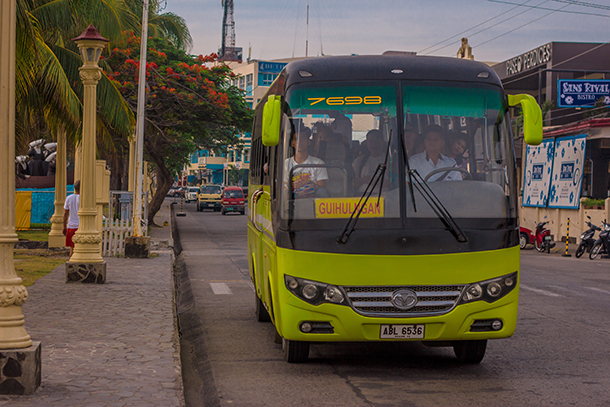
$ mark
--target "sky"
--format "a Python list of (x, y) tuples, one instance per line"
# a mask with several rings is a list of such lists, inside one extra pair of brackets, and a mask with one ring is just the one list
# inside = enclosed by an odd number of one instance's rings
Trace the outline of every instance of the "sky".
[[(247, 59), (251, 45), (251, 59), (265, 60), (305, 56), (308, 39), (308, 56), (329, 55), (378, 55), (387, 50), (413, 51), (420, 55), (455, 56), (460, 46), (462, 37), (468, 38), (475, 60), (501, 62), (552, 41), (581, 42), (610, 42), (610, 7), (607, 0), (338, 0), (234, 0), (236, 47), (243, 47), (243, 56)], [(207, 54), (218, 51), (221, 41), (223, 11), (221, 0), (163, 0), (167, 3), (164, 12), (173, 12), (185, 19), (193, 40), (192, 54)], [(309, 2), (309, 26), (306, 21)]]

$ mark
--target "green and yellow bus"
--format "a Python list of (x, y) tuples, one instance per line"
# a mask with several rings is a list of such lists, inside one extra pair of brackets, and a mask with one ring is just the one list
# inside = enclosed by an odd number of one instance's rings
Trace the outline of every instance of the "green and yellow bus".
[(478, 364), (484, 356), (488, 340), (510, 337), (515, 331), (518, 305), (520, 261), (517, 182), (513, 139), (508, 111), (510, 106), (520, 106), (524, 117), (523, 130), (526, 143), (539, 144), (542, 139), (542, 120), (539, 107), (530, 95), (506, 95), (495, 72), (484, 64), (463, 59), (413, 56), (350, 56), (313, 58), (288, 63), (256, 108), (252, 143), (248, 205), (248, 242), (249, 270), (256, 292), (256, 316), (259, 321), (273, 321), (287, 362), (306, 362), (311, 342), (370, 341), (421, 341), (430, 346), (452, 346), (459, 361)]

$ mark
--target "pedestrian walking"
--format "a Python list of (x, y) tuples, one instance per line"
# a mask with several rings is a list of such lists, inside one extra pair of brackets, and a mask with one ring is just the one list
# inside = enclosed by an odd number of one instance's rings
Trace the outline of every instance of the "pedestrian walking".
[(70, 248), (70, 257), (73, 255), (74, 245), (72, 238), (77, 230), (79, 225), (79, 218), (78, 214), (80, 197), (80, 180), (77, 180), (74, 184), (74, 194), (67, 196), (64, 206), (63, 229), (63, 233), (66, 237), (66, 241), (65, 245)]

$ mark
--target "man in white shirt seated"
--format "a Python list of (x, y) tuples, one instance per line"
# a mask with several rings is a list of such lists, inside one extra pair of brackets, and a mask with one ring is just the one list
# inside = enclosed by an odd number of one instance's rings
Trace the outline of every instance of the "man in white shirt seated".
[[(444, 130), (439, 126), (435, 124), (428, 125), (424, 132), (424, 138), (425, 152), (411, 156), (409, 160), (409, 164), (411, 169), (417, 170), (420, 176), (425, 179), (428, 174), (437, 169), (455, 167), (456, 163), (454, 159), (441, 154), (445, 143), (444, 136)], [(461, 173), (456, 171), (441, 171), (431, 176), (428, 182), (439, 181), (462, 181)]]
[[(308, 152), (310, 141), (311, 130), (305, 126), (301, 126), (297, 134), (293, 134), (291, 142), (292, 146), (295, 150), (294, 156), (286, 159), (284, 165), (284, 180), (285, 188), (288, 188), (291, 183), (294, 196), (298, 198), (309, 197), (326, 197), (330, 196), (326, 188), (326, 182), (328, 179), (327, 169), (319, 165), (326, 165), (324, 161), (316, 157), (310, 156)], [(291, 169), (297, 165), (299, 166), (291, 174)], [(289, 175), (293, 176), (290, 183), (289, 180)]]

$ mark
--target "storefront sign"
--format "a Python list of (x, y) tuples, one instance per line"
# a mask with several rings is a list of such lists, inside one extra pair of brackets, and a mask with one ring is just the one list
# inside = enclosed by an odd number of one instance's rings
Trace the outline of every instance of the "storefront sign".
[(558, 80), (559, 107), (593, 107), (599, 99), (603, 99), (605, 104), (610, 104), (610, 80), (565, 80)]
[(506, 77), (515, 75), (543, 64), (545, 64), (551, 61), (551, 43), (549, 43), (511, 59), (506, 62)]
[(527, 146), (526, 155), (526, 162), (524, 170), (523, 199), (523, 206), (530, 207), (547, 207), (549, 189), (553, 168), (553, 164), (555, 139), (549, 139), (543, 141), (539, 146)]
[(261, 73), (272, 73), (277, 74), (281, 72), (283, 68), (288, 64), (284, 63), (279, 63), (273, 62), (259, 61), (258, 64), (258, 72)]
[(576, 136), (556, 138), (553, 168), (553, 174), (549, 195), (548, 206), (550, 208), (579, 209), (581, 191), (586, 144), (586, 134), (581, 134)]

